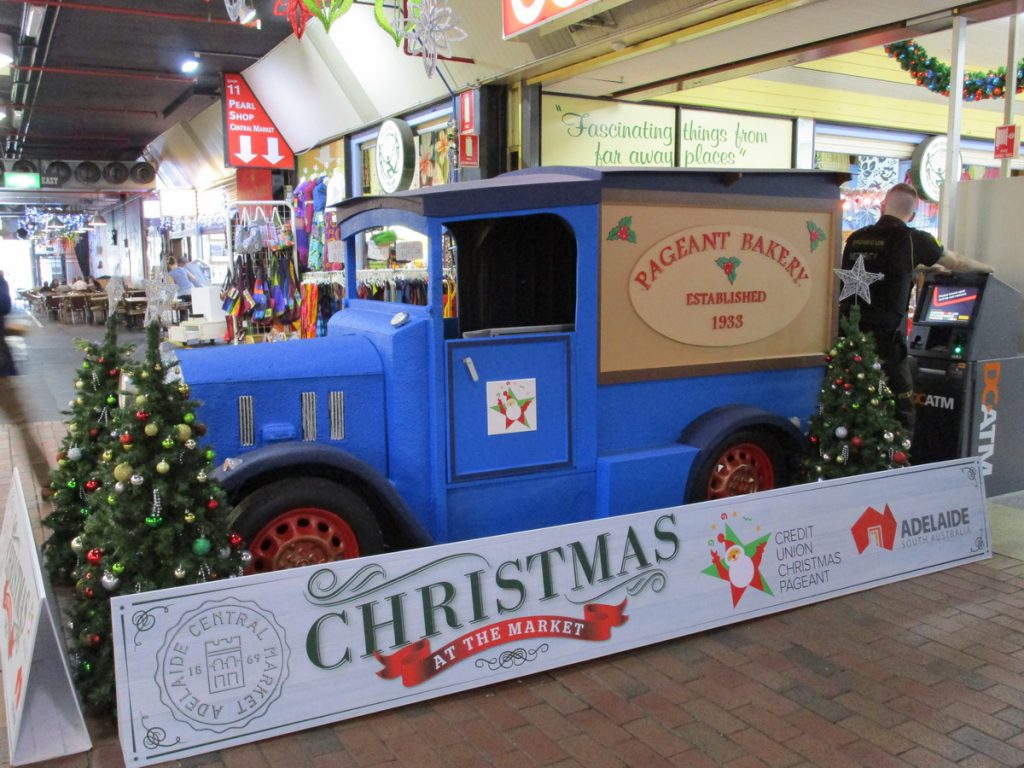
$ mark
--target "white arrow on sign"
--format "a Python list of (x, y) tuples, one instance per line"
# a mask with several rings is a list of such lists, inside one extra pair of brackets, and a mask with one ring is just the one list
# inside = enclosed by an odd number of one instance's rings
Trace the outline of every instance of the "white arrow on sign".
[(239, 137), (240, 151), (234, 153), (242, 162), (247, 164), (251, 162), (257, 155), (252, 152), (252, 136), (244, 135)]
[(276, 164), (285, 157), (279, 153), (279, 140), (275, 137), (267, 137), (267, 153), (262, 156), (272, 164)]

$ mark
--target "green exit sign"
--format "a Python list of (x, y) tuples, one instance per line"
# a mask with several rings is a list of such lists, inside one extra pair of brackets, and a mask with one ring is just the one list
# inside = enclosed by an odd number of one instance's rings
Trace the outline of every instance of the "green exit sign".
[(39, 173), (21, 172), (16, 172), (10, 171), (3, 174), (3, 187), (10, 189), (41, 189), (41, 179)]

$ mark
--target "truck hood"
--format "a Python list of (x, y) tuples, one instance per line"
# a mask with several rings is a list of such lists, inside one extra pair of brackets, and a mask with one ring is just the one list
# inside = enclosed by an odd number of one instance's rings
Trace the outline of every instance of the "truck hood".
[(342, 333), (321, 338), (282, 342), (183, 349), (178, 354), (183, 379), (191, 387), (201, 387), (206, 384), (224, 385), (231, 383), (266, 381), (287, 381), (347, 375), (382, 375), (383, 367), (379, 353), (366, 337)]

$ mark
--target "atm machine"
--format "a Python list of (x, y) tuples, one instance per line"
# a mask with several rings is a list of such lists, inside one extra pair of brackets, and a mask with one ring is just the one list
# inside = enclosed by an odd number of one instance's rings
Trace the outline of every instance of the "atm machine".
[(1024, 358), (1021, 354), (1022, 300), (1021, 293), (992, 275), (972, 273), (928, 274), (919, 293), (908, 342), (914, 374), (917, 419), (910, 456), (914, 464), (980, 455), (988, 496), (1024, 490)]

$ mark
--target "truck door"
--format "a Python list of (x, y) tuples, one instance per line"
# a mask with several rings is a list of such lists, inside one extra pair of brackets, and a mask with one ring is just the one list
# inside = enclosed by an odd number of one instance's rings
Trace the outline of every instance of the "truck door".
[(449, 465), (451, 482), (564, 467), (572, 463), (570, 364), (570, 335), (566, 333), (520, 335), (451, 341), (448, 345), (449, 417)]
[(449, 406), (449, 475), (451, 482), (564, 467), (572, 463), (571, 355), (576, 307), (577, 240), (569, 221), (553, 212), (454, 221), (446, 224), (454, 240), (458, 282), (457, 337), (446, 342)]

